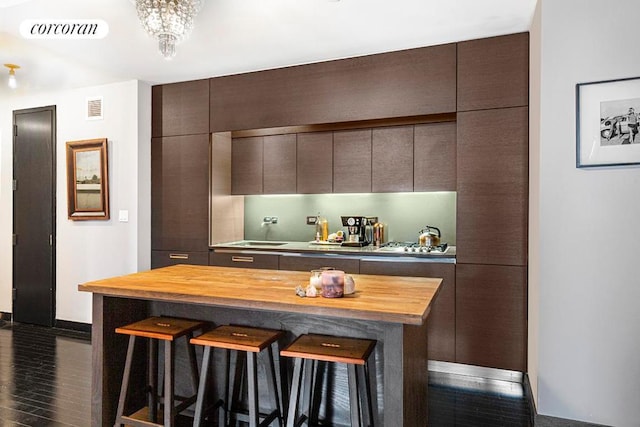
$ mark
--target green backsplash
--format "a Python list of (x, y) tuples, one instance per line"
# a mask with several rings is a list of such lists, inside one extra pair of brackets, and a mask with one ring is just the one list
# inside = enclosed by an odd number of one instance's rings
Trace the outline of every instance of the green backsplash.
[[(245, 240), (256, 240), (310, 241), (315, 236), (315, 226), (306, 225), (306, 217), (320, 214), (328, 219), (330, 233), (343, 229), (340, 216), (377, 216), (381, 222), (386, 223), (386, 241), (417, 241), (418, 233), (425, 225), (435, 226), (441, 230), (444, 242), (455, 245), (456, 237), (456, 192), (431, 192), (429, 193), (391, 193), (345, 194), (290, 195), (245, 196), (244, 223)], [(278, 224), (262, 225), (262, 221), (265, 216), (278, 216)]]

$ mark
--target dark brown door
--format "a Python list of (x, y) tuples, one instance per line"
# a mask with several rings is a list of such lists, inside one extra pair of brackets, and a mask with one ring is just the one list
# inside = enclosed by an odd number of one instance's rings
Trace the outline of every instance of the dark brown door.
[(55, 318), (55, 154), (55, 129), (56, 113), (55, 106), (15, 111), (13, 115), (14, 131), (14, 154), (13, 231), (14, 235), (13, 258), (13, 314), (15, 322), (52, 326)]

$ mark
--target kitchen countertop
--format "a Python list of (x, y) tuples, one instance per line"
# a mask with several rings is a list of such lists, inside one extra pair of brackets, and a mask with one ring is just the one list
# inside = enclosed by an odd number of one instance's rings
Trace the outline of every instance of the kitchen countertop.
[(347, 256), (371, 256), (394, 257), (406, 257), (431, 260), (438, 259), (443, 259), (443, 262), (455, 262), (456, 252), (456, 246), (449, 246), (444, 254), (436, 252), (419, 254), (401, 251), (386, 251), (372, 245), (361, 247), (357, 247), (341, 246), (337, 244), (318, 244), (314, 242), (277, 241), (242, 240), (232, 242), (218, 243), (210, 246), (210, 248), (217, 252), (240, 251), (255, 251), (263, 253), (271, 253), (275, 254), (288, 253), (317, 254), (335, 254)]
[(353, 275), (356, 286), (356, 293), (340, 298), (301, 298), (295, 294), (295, 286), (308, 284), (309, 272), (301, 272), (188, 265), (176, 265), (168, 267), (85, 283), (78, 286), (78, 290), (107, 296), (169, 301), (177, 303), (192, 303), (237, 308), (321, 315), (349, 319), (372, 320), (415, 325), (422, 325), (430, 310), (432, 302), (439, 290), (442, 278), (430, 278), (362, 275)]

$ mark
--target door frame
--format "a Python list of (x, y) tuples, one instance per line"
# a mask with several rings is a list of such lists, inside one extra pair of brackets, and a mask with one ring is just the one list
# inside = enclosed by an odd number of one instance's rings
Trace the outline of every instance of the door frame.
[[(50, 111), (52, 116), (51, 127), (51, 151), (50, 155), (51, 163), (51, 210), (50, 214), (52, 223), (51, 234), (51, 310), (50, 327), (55, 326), (57, 301), (56, 298), (57, 287), (56, 272), (56, 261), (57, 247), (56, 243), (57, 225), (57, 217), (56, 213), (57, 205), (57, 200), (56, 193), (57, 187), (56, 183), (57, 169), (57, 109), (55, 104), (47, 106), (15, 110), (12, 113), (12, 180), (16, 179), (17, 160), (16, 155), (16, 148), (17, 126), (16, 119), (17, 115), (35, 113), (46, 111)], [(15, 275), (16, 268), (15, 247), (16, 246), (12, 245), (12, 317), (15, 318), (15, 294), (16, 290)], [(16, 206), (15, 203), (15, 194), (12, 190), (12, 234), (16, 234), (15, 225)]]

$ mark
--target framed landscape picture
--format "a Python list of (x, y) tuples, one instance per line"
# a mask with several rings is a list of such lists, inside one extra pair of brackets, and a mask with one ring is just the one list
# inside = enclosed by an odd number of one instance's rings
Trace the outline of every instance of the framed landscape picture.
[(639, 133), (640, 109), (640, 77), (624, 79), (576, 84), (576, 166), (580, 168), (590, 167), (636, 165), (640, 163), (640, 137)]
[(109, 220), (109, 214), (108, 171), (107, 138), (90, 140), (70, 141), (66, 143), (68, 202), (68, 219), (73, 220)]

